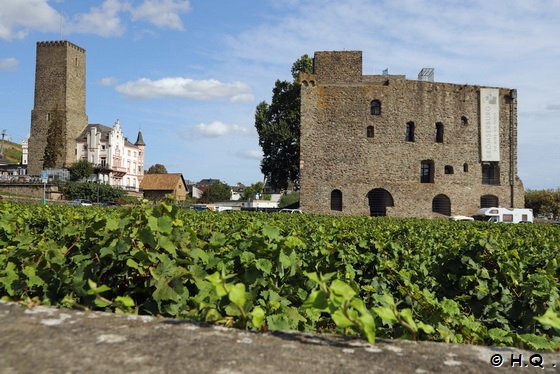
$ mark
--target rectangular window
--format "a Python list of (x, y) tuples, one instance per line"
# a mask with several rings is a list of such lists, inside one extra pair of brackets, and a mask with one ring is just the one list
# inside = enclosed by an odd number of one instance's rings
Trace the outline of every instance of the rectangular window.
[(503, 217), (503, 222), (513, 222), (513, 215), (511, 214), (504, 214)]
[(482, 184), (495, 185), (500, 185), (500, 177), (499, 162), (482, 162)]
[(421, 183), (433, 183), (434, 181), (434, 164), (432, 160), (425, 160), (421, 162)]

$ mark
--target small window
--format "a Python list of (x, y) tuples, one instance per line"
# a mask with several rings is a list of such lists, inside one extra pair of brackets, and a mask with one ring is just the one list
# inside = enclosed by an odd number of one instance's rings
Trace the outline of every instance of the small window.
[(381, 115), (381, 102), (378, 100), (374, 100), (372, 101), (371, 102), (371, 114), (374, 115)]
[(434, 181), (434, 164), (433, 160), (423, 160), (421, 163), (421, 183), (433, 183)]
[(503, 217), (503, 222), (513, 222), (513, 215), (511, 214), (504, 214)]
[(106, 146), (105, 145), (101, 145), (101, 149), (104, 150), (106, 149)]
[(336, 211), (342, 211), (342, 193), (340, 190), (336, 189), (331, 192), (331, 210)]
[(445, 174), (454, 174), (454, 170), (452, 166), (448, 165), (445, 165), (444, 170)]
[(374, 136), (374, 127), (372, 126), (368, 126), (367, 129), (366, 134), (367, 132), (367, 138), (373, 138)]
[(438, 143), (443, 143), (444, 141), (444, 127), (443, 123), (439, 122), (437, 123), (436, 124), (436, 140), (434, 140)]
[(47, 121), (50, 121), (52, 117), (51, 113), (47, 113)]
[(468, 125), (468, 118), (466, 116), (462, 116), (461, 119), (461, 125), (465, 126)]
[(528, 216), (527, 214), (523, 214), (522, 217), (522, 221), (528, 221)]
[(469, 164), (465, 163), (463, 165), (463, 170), (464, 172), (468, 172), (468, 165)]
[(406, 141), (413, 142), (415, 141), (415, 125), (413, 121), (407, 123), (406, 132)]

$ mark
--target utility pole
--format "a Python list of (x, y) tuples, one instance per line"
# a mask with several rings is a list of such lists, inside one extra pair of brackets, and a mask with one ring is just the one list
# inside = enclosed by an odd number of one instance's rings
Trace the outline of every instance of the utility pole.
[(0, 144), (0, 160), (3, 160), (4, 158), (4, 154), (3, 150), (4, 146), (4, 139), (7, 134), (6, 129), (2, 130)]

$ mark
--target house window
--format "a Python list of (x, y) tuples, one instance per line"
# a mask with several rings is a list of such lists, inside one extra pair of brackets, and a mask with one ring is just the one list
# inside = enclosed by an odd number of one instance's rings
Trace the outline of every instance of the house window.
[(438, 194), (440, 195), (435, 196), (433, 200), (432, 201), (432, 211), (436, 213), (439, 213), (448, 216), (452, 215), (451, 214), (451, 203), (449, 197), (443, 194)]
[(101, 145), (101, 149), (104, 150), (106, 149), (106, 146), (105, 145)]
[(465, 126), (468, 125), (468, 118), (466, 116), (462, 116), (461, 119), (461, 125)]
[(445, 165), (444, 169), (444, 173), (447, 174), (454, 174), (454, 171), (453, 166), (447, 165)]
[(464, 172), (468, 172), (468, 165), (469, 164), (465, 163), (463, 165), (463, 170)]
[(331, 198), (330, 200), (331, 210), (336, 211), (342, 211), (342, 193), (340, 190), (336, 189), (332, 191), (331, 192)]
[(499, 207), (499, 200), (497, 196), (493, 195), (482, 195), (480, 199), (480, 208), (484, 208)]
[(374, 127), (372, 126), (368, 126), (366, 130), (367, 136), (369, 138), (373, 138), (374, 136)]
[(433, 160), (424, 160), (422, 161), (421, 162), (421, 183), (433, 183), (434, 181), (434, 164)]
[(499, 162), (482, 162), (482, 184), (499, 185), (500, 183), (500, 179)]
[(436, 124), (436, 142), (439, 143), (443, 143), (444, 135), (444, 127), (443, 123), (439, 122), (437, 123)]
[(378, 100), (374, 100), (372, 101), (371, 102), (371, 107), (370, 105), (372, 115), (380, 115), (381, 113), (381, 102)]
[(107, 166), (106, 158), (105, 157), (101, 157), (100, 162), (101, 160), (101, 166), (103, 167)]
[(413, 121), (407, 123), (406, 132), (406, 141), (413, 142), (415, 141), (415, 125)]

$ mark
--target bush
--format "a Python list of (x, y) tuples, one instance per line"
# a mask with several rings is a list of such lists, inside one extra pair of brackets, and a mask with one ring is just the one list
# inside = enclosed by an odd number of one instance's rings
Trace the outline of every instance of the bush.
[(126, 192), (124, 190), (104, 184), (89, 182), (82, 183), (80, 182), (68, 182), (61, 187), (64, 196), (67, 200), (86, 199), (96, 202), (116, 201), (122, 199), (126, 196)]

